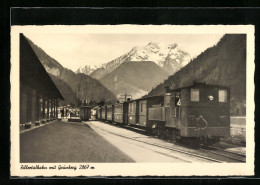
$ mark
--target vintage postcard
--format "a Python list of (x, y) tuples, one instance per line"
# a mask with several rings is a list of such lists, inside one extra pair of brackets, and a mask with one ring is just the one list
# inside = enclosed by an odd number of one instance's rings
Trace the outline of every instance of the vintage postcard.
[(253, 25), (205, 25), (201, 26), (147, 25), (127, 25), (49, 26), (11, 26), (11, 145), (10, 168), (12, 177), (61, 176), (73, 177), (82, 176), (207, 176), (249, 176), (254, 175), (255, 146), (254, 137), (254, 70), (254, 62), (255, 42)]

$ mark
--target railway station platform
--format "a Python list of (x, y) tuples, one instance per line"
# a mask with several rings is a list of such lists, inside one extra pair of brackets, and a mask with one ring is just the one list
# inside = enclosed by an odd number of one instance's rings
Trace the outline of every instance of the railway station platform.
[(53, 120), (47, 121), (44, 123), (39, 123), (38, 125), (32, 124), (31, 123), (28, 129), (26, 126), (26, 124), (20, 124), (20, 133), (22, 133), (35, 129), (43, 126), (46, 125), (50, 124), (58, 120), (55, 120), (57, 119)]
[(117, 148), (102, 137), (89, 127), (83, 123), (79, 122), (64, 122), (56, 120), (43, 126), (40, 126), (36, 129), (31, 129), (28, 131), (20, 133), (20, 162), (23, 163), (32, 162), (30, 163), (44, 162), (49, 163), (54, 162), (58, 163), (59, 162), (109, 162), (117, 163), (130, 162), (134, 162), (134, 160), (122, 152)]

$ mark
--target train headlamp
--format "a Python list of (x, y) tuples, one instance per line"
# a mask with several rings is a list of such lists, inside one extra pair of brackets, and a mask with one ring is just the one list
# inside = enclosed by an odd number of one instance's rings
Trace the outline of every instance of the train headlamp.
[(208, 100), (213, 101), (214, 99), (215, 98), (211, 95), (209, 95), (208, 98)]

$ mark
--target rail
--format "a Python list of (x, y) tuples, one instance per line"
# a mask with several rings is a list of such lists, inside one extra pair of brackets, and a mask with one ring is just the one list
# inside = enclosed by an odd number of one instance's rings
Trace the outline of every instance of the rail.
[[(207, 160), (213, 162), (221, 163), (226, 162), (245, 162), (245, 155), (237, 153), (221, 150), (220, 148), (212, 147), (205, 149), (207, 148), (201, 148), (197, 150), (193, 151), (198, 153), (193, 153), (183, 150), (174, 148), (158, 144), (140, 140), (141, 139), (126, 136), (121, 134), (113, 133), (115, 132), (108, 131), (93, 124), (92, 125), (99, 129), (118, 136), (129, 139), (133, 140), (147, 144), (154, 146), (160, 147), (161, 148), (166, 149), (184, 154), (195, 157)], [(134, 129), (135, 133), (137, 131), (138, 133), (142, 134), (144, 133), (140, 133), (140, 129), (136, 130)], [(132, 129), (127, 129), (132, 131), (134, 130)], [(217, 158), (221, 159), (222, 160), (214, 159)], [(212, 157), (207, 157), (210, 156), (210, 153)]]
[(215, 154), (223, 157), (228, 158), (234, 161), (242, 162), (246, 162), (246, 156), (244, 154), (235, 152), (229, 151), (216, 147), (207, 147), (207, 149), (205, 149), (201, 148), (201, 150), (206, 152)]
[(193, 153), (183, 150), (170, 147), (158, 144), (145, 141), (139, 140), (141, 139), (126, 136), (109, 131), (99, 127), (93, 124), (90, 124), (93, 126), (99, 129), (114, 135), (116, 135), (120, 137), (136, 141), (147, 144), (152, 146), (156, 146), (161, 148), (170, 150), (176, 152), (184, 154), (201, 159), (202, 159), (213, 162), (222, 163), (226, 161), (223, 161), (219, 160), (211, 158), (210, 158), (206, 156)]

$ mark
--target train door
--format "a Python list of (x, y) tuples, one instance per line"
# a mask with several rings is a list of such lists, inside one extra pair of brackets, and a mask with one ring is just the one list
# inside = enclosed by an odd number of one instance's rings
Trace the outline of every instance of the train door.
[(139, 102), (139, 113), (138, 117), (139, 125), (144, 126), (146, 126), (147, 122), (146, 124), (147, 115), (146, 117), (147, 109), (147, 101), (145, 100), (143, 100)]
[(181, 93), (182, 92), (179, 91), (175, 92), (175, 105), (174, 103), (175, 109), (175, 118), (180, 119), (181, 117)]
[(135, 117), (136, 111), (136, 102), (132, 102), (128, 104), (128, 124), (136, 124), (136, 115)]
[(126, 102), (124, 102), (122, 107), (123, 111), (122, 109), (123, 116), (122, 114), (123, 118), (123, 122), (124, 124), (128, 124), (128, 103)]

